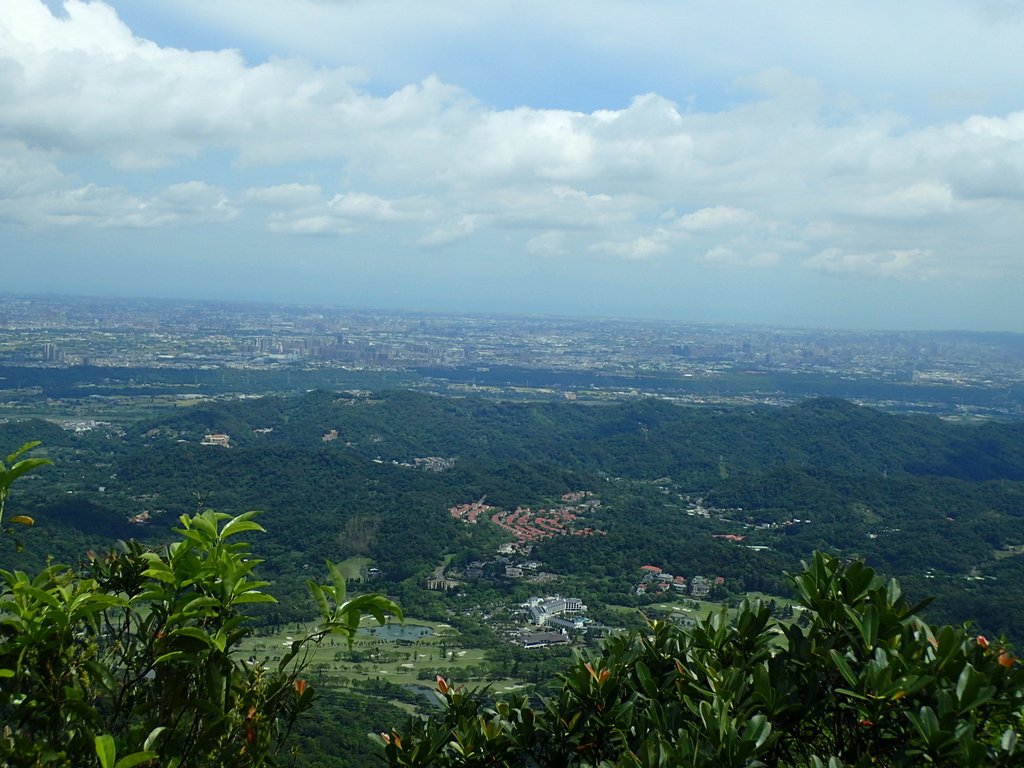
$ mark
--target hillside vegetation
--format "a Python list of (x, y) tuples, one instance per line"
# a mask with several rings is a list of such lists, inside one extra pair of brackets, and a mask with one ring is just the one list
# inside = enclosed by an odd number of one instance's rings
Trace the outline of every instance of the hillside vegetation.
[[(604, 503), (589, 522), (608, 536), (557, 538), (538, 543), (533, 554), (553, 572), (578, 576), (600, 593), (647, 561), (678, 573), (722, 573), (734, 590), (785, 591), (782, 569), (793, 569), (816, 548), (864, 559), (887, 574), (899, 576), (911, 594), (940, 596), (928, 614), (935, 621), (972, 621), (992, 633), (1024, 638), (1024, 607), (1016, 597), (1024, 584), (1024, 560), (1015, 554), (1024, 543), (1024, 423), (953, 424), (933, 417), (889, 415), (836, 400), (814, 400), (789, 408), (685, 408), (655, 399), (603, 406), (543, 403), (528, 404), (394, 392), (365, 397), (317, 391), (298, 397), (228, 401), (182, 409), (172, 417), (140, 423), (123, 432), (111, 427), (78, 434), (41, 421), (0, 424), (0, 442), (13, 448), (25, 439), (40, 439), (56, 466), (44, 472), (48, 493), (34, 493), (39, 484), (27, 483), (23, 504), (59, 537), (24, 532), (25, 562), (39, 562), (56, 545), (62, 557), (79, 557), (86, 548), (133, 535), (159, 540), (176, 514), (201, 502), (232, 513), (261, 508), (268, 530), (265, 571), (282, 591), (277, 617), (297, 616), (305, 609), (293, 599), (310, 563), (367, 556), (381, 569), (385, 586), (403, 596), (449, 553), (465, 560), (491, 553), (502, 535), (493, 525), (462, 526), (447, 513), (449, 506), (480, 499), (501, 508), (544, 504), (571, 490), (598, 490)], [(438, 474), (413, 469), (414, 459), (433, 456), (454, 459), (452, 468)], [(210, 432), (230, 435), (231, 448), (199, 445)], [(747, 537), (742, 544), (710, 538), (723, 532)], [(687, 514), (697, 502), (713, 512), (708, 518)], [(144, 511), (150, 515), (144, 526), (125, 522)]]
[(526, 768), (585, 766), (629, 768), (752, 768), (756, 766), (810, 767), (935, 765), (984, 767), (1020, 765), (1024, 669), (1008, 649), (954, 627), (932, 627), (919, 619), (894, 580), (887, 583), (859, 561), (846, 565), (819, 553), (792, 580), (804, 620), (798, 624), (778, 625), (761, 602), (743, 602), (734, 621), (717, 614), (688, 631), (656, 621), (640, 632), (612, 637), (592, 659), (578, 658), (565, 673), (555, 693), (538, 706), (520, 697), (489, 704), (481, 694), (439, 678), (437, 684), (443, 712), (380, 735), (389, 765), (416, 768), (499, 765)]

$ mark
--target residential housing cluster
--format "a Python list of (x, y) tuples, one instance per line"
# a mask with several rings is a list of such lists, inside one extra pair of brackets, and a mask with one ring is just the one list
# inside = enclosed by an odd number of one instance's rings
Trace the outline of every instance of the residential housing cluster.
[(640, 567), (641, 578), (634, 586), (634, 594), (641, 596), (651, 593), (672, 591), (679, 594), (687, 595), (696, 599), (703, 599), (708, 597), (714, 587), (719, 587), (725, 585), (725, 579), (721, 576), (708, 577), (701, 575), (695, 575), (688, 578), (681, 575), (675, 575), (662, 569), (658, 566), (647, 564)]
[[(897, 384), (898, 401), (880, 393), (846, 395), (880, 407), (907, 407), (992, 413), (1019, 413), (1024, 407), (1020, 400), (978, 397), (976, 402), (935, 400), (943, 385), (1012, 393), (1024, 379), (1024, 348), (1013, 334), (833, 330), (621, 320), (406, 313), (320, 306), (0, 295), (0, 328), (5, 342), (0, 351), (0, 367), (189, 369), (232, 369), (256, 371), (274, 369), (393, 371), (452, 391), (461, 389), (549, 390), (550, 395), (571, 400), (595, 398), (604, 390), (675, 397), (684, 402), (793, 402), (815, 393), (786, 391), (779, 379), (773, 387), (754, 386), (741, 393), (694, 392), (695, 381), (751, 375), (758, 382), (773, 375), (807, 375), (851, 382), (866, 379)], [(512, 381), (523, 371), (535, 371), (532, 384)]]

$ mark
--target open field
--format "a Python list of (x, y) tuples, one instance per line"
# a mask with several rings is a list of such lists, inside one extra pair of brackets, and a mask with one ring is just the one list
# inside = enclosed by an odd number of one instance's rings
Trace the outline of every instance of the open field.
[(369, 568), (373, 562), (371, 558), (360, 556), (354, 556), (346, 559), (337, 564), (337, 566), (341, 572), (347, 579), (354, 580), (360, 580), (364, 578)]
[(128, 424), (144, 419), (151, 419), (180, 408), (189, 407), (208, 400), (208, 396), (182, 397), (175, 395), (114, 395), (94, 398), (58, 399), (40, 400), (33, 398), (18, 398), (5, 391), (0, 391), (0, 416), (17, 419), (37, 418), (47, 420), (88, 420), (103, 421), (118, 424)]
[[(649, 617), (666, 617), (673, 613), (679, 613), (692, 618), (696, 621), (701, 621), (712, 615), (721, 611), (727, 604), (720, 602), (700, 600), (685, 597), (678, 599), (650, 604), (640, 608), (618, 605), (607, 605), (607, 609), (622, 614), (641, 612)], [(796, 606), (797, 602), (789, 598), (775, 596), (757, 592), (751, 592), (746, 595), (750, 600), (759, 599), (763, 602), (767, 603), (774, 600), (777, 607), (780, 611), (788, 606)], [(726, 608), (731, 619), (735, 614), (735, 608)]]
[[(446, 624), (409, 618), (403, 623), (394, 622), (381, 627), (372, 619), (367, 619), (350, 648), (342, 636), (326, 638), (307, 660), (310, 677), (345, 685), (379, 681), (401, 686), (417, 686), (432, 687), (436, 676), (441, 675), (460, 684), (480, 685), (489, 684), (495, 692), (506, 692), (523, 686), (522, 681), (511, 679), (483, 679), (480, 665), (487, 653), (483, 649), (464, 647), (460, 644), (458, 631)], [(316, 624), (292, 624), (272, 633), (250, 637), (241, 646), (242, 653), (270, 664), (277, 662), (286, 654), (293, 641), (316, 629)]]

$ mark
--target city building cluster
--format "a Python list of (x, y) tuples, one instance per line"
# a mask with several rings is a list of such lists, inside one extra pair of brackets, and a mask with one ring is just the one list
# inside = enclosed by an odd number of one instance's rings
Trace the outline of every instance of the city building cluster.
[[(603, 376), (633, 377), (637, 389), (665, 387), (665, 375), (697, 380), (744, 372), (756, 374), (810, 374), (920, 384), (922, 388), (939, 384), (999, 388), (1024, 382), (1024, 345), (1016, 334), (802, 329), (610, 319), (586, 319), (405, 313), (342, 308), (232, 303), (0, 295), (1, 365), (196, 368), (206, 366), (260, 369), (295, 365), (312, 369), (418, 370), (424, 375), (442, 375), (443, 371), (464, 370), (463, 387), (491, 381), (495, 368), (512, 367)], [(575, 396), (590, 384), (573, 385), (569, 379), (562, 394)]]
[(678, 594), (687, 595), (696, 599), (703, 599), (708, 597), (714, 587), (722, 587), (725, 583), (725, 579), (721, 576), (708, 577), (700, 575), (695, 575), (689, 578), (667, 572), (657, 565), (645, 564), (639, 569), (641, 574), (640, 579), (634, 586), (634, 594), (640, 596), (652, 593), (673, 591)]

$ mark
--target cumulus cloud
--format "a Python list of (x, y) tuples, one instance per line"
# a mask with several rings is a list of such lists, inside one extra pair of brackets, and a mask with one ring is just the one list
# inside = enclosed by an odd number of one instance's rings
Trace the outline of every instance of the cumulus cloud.
[(951, 187), (948, 183), (919, 182), (890, 190), (861, 202), (858, 207), (859, 211), (867, 215), (886, 218), (907, 219), (930, 217), (950, 212), (954, 204), (954, 195)]
[(340, 235), (353, 233), (356, 229), (343, 220), (324, 213), (312, 213), (275, 213), (268, 222), (266, 227), (272, 232), (282, 234), (311, 235)]
[(673, 227), (685, 232), (695, 233), (712, 232), (724, 229), (745, 227), (753, 223), (756, 218), (752, 212), (743, 209), (727, 206), (715, 206), (703, 208), (692, 213), (680, 216), (671, 223)]
[(780, 259), (778, 254), (771, 252), (759, 252), (748, 254), (738, 253), (731, 248), (724, 246), (715, 246), (702, 255), (702, 261), (706, 264), (718, 267), (769, 267), (777, 265)]
[(645, 260), (668, 253), (671, 249), (662, 233), (656, 233), (652, 236), (644, 236), (625, 241), (606, 241), (593, 244), (589, 247), (590, 251), (629, 260)]
[(929, 262), (933, 254), (919, 250), (892, 250), (868, 253), (850, 253), (837, 248), (830, 248), (807, 259), (802, 263), (805, 267), (839, 275), (908, 279), (925, 279), (936, 276), (935, 269)]
[[(727, 97), (709, 106), (677, 87), (678, 101), (652, 91), (586, 109), (493, 105), (457, 82), (428, 72), (386, 88), (355, 67), (324, 65), (293, 56), (250, 62), (237, 50), (196, 51), (159, 45), (135, 34), (108, 4), (70, 0), (57, 15), (39, 0), (2, 0), (0, 12), (0, 218), (33, 226), (168, 227), (197, 223), (240, 226), (256, 221), (274, 233), (366, 237), (367, 245), (437, 248), (465, 241), (512, 244), (513, 251), (565, 261), (599, 256), (684, 269), (804, 266), (810, 272), (860, 276), (867, 280), (918, 279), (997, 270), (1019, 262), (1013, 224), (1024, 214), (1024, 111), (962, 113), (932, 121), (899, 113), (893, 101), (864, 106), (860, 98), (830, 87), (831, 72), (802, 66), (798, 56), (750, 65), (733, 80)], [(198, 18), (235, 20), (272, 41), (276, 24), (301, 32), (286, 16), (321, 22), (316, 37), (340, 17), (355, 23), (393, 5), (270, 3), (265, 17), (232, 0), (214, 4), (181, 0)], [(597, 30), (578, 15), (526, 3), (526, 14), (554, 13), (596, 47)], [(787, 37), (797, 32), (751, 5), (743, 7)], [(658, 4), (639, 3), (634, 10), (657, 32)], [(593, 13), (628, 20), (629, 13), (601, 1)], [(726, 67), (709, 44), (694, 40), (711, 66)], [(697, 25), (711, 10), (678, 11)], [(452, 3), (440, 3), (456, 24), (464, 24)], [(894, 11), (907, 27), (912, 13)], [(845, 62), (852, 49), (828, 60)]]
[(196, 181), (168, 186), (156, 195), (141, 197), (119, 188), (105, 187), (90, 183), (82, 186), (68, 186), (29, 197), (0, 199), (0, 215), (19, 223), (40, 226), (63, 226), (90, 225), (105, 228), (146, 228), (228, 222), (237, 217), (239, 209), (222, 190)]
[[(7, 65), (0, 68), (0, 98), (6, 106), (0, 113), (0, 127), (32, 145), (69, 152), (101, 152), (120, 168), (147, 168), (167, 165), (178, 159), (195, 157), (209, 148), (230, 147), (242, 154), (270, 161), (330, 153), (344, 137), (329, 129), (341, 121), (334, 113), (340, 105), (359, 106), (350, 82), (353, 73), (343, 70), (317, 70), (297, 61), (277, 61), (250, 68), (237, 51), (189, 51), (162, 47), (134, 36), (107, 4), (68, 0), (65, 17), (54, 16), (39, 0), (7, 0), (0, 8), (0, 55)], [(294, 124), (304, 124), (303, 136), (292, 131)], [(303, 140), (310, 137), (322, 139), (311, 143)]]
[(268, 221), (268, 227), (272, 232), (294, 234), (351, 234), (362, 226), (395, 224), (401, 222), (422, 220), (430, 214), (419, 209), (416, 201), (397, 201), (385, 199), (368, 193), (354, 192), (336, 194), (328, 201), (323, 202), (320, 187), (312, 185), (281, 185), (262, 189), (249, 190), (248, 197), (277, 207)]
[(452, 221), (446, 222), (432, 229), (419, 238), (418, 245), (433, 247), (447, 245), (468, 237), (477, 231), (480, 220), (479, 215), (465, 214)]
[(412, 218), (414, 214), (398, 210), (394, 202), (377, 196), (364, 193), (353, 192), (335, 195), (327, 205), (336, 216), (353, 221), (382, 222), (393, 222)]
[(28, 147), (21, 141), (6, 141), (0, 138), (0, 199), (13, 199), (36, 195), (60, 188), (67, 184), (65, 175), (61, 172), (48, 154)]
[(246, 203), (263, 206), (274, 207), (290, 207), (311, 205), (322, 202), (323, 194), (319, 185), (311, 184), (288, 183), (263, 187), (253, 187), (244, 191), (242, 198)]
[(85, 181), (60, 170), (52, 153), (28, 146), (22, 141), (0, 139), (0, 220), (23, 226), (94, 226), (106, 228), (147, 228), (205, 223), (224, 223), (235, 219), (241, 210), (223, 188), (196, 180), (167, 185), (145, 194), (122, 187)]
[(566, 238), (564, 233), (560, 231), (548, 231), (529, 239), (526, 244), (526, 250), (528, 254), (548, 258), (562, 256), (567, 253), (565, 242)]

